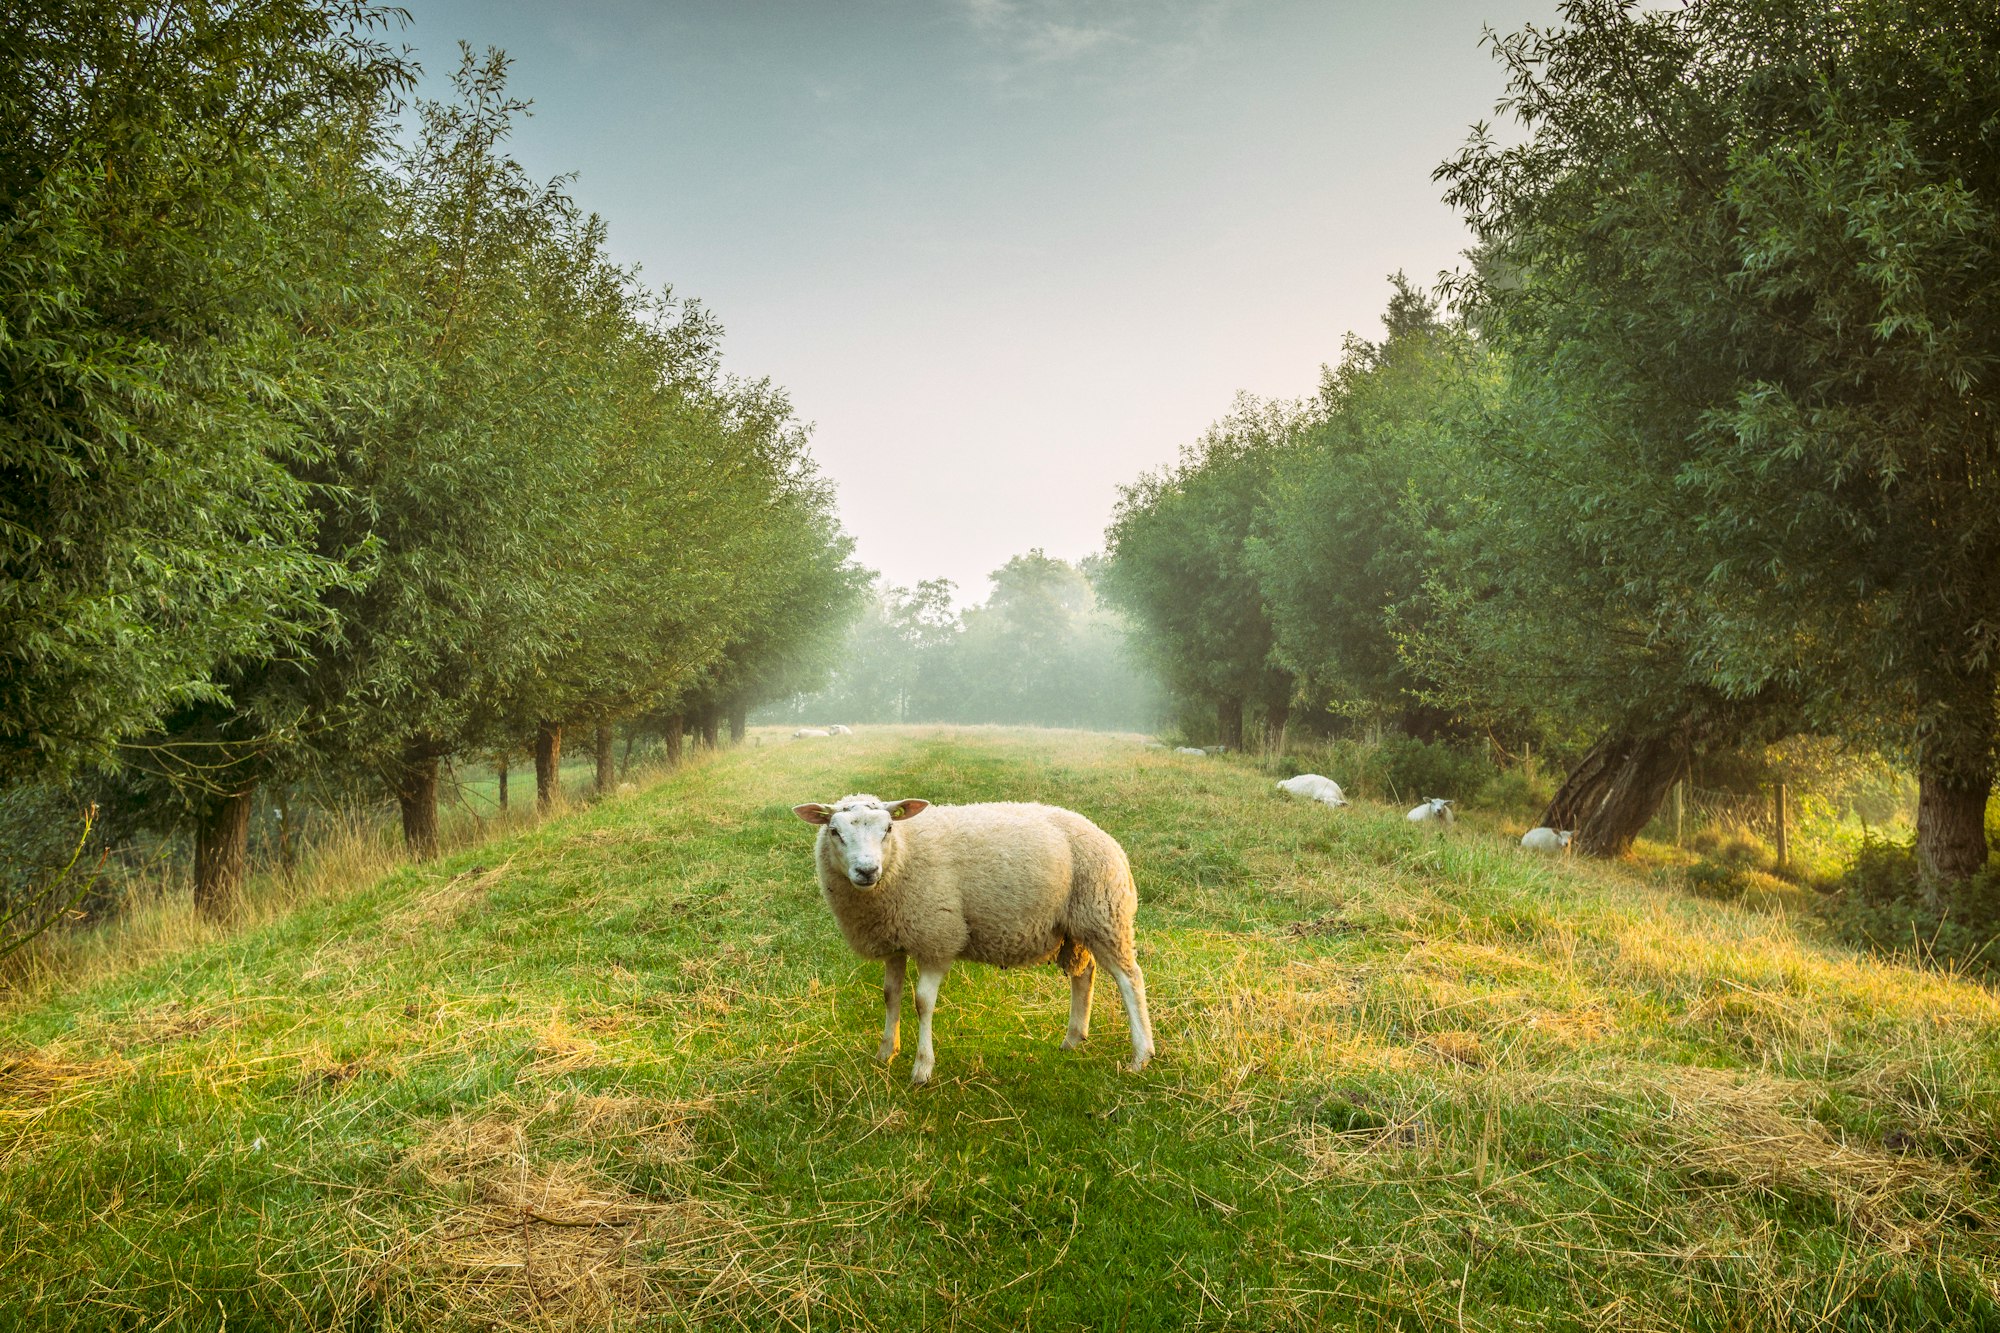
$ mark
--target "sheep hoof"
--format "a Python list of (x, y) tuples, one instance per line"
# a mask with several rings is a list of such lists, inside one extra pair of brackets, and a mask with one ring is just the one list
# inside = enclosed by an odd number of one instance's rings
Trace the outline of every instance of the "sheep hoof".
[(880, 1045), (876, 1054), (876, 1059), (880, 1062), (886, 1064), (892, 1061), (898, 1051), (898, 1045), (885, 1042)]
[(1136, 1054), (1132, 1062), (1127, 1068), (1128, 1072), (1135, 1073), (1142, 1072), (1150, 1061), (1154, 1053), (1150, 1049), (1141, 1054)]
[(1060, 1045), (1060, 1049), (1067, 1050), (1073, 1050), (1081, 1048), (1085, 1043), (1086, 1037), (1072, 1033), (1066, 1036)]
[(933, 1068), (927, 1064), (922, 1064), (912, 1068), (911, 1081), (912, 1086), (920, 1086), (928, 1082)]

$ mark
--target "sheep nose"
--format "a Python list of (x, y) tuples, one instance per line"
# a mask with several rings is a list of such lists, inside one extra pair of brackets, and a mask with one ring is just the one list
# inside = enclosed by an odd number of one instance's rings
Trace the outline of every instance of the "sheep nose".
[(853, 875), (854, 882), (861, 887), (868, 887), (873, 885), (879, 877), (879, 872), (874, 870), (856, 870)]

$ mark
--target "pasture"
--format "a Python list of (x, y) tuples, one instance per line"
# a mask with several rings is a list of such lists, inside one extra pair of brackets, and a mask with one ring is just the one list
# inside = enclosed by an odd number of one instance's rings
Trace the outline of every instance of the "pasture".
[[(1283, 796), (1254, 765), (1142, 749), (1135, 737), (1059, 732), (887, 728), (803, 743), (771, 730), (643, 788), (128, 965), (103, 964), (0, 1009), (0, 1321), (17, 1328), (278, 1329), (2000, 1329), (2000, 1003), (1988, 989), (1827, 944), (1781, 903), (1722, 905), (1688, 895), (1677, 873), (1536, 857), (1475, 816), (1442, 831), (1365, 800), (1341, 811)], [(907, 1086), (911, 1023), (894, 1066), (876, 1065), (880, 969), (846, 951), (811, 879), (811, 835), (789, 806), (855, 791), (947, 802), (1031, 798), (1078, 808), (1126, 844), (1141, 888), (1139, 935), (1160, 1055), (1131, 1076), (1117, 994), (1101, 974), (1091, 1043), (1061, 1052), (1067, 989), (1055, 969), (954, 968), (941, 993), (934, 1082)]]

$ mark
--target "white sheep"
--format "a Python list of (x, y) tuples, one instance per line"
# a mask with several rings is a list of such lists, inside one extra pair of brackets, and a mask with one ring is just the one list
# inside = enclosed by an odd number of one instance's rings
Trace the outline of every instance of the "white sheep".
[(851, 728), (845, 725), (835, 724), (826, 729), (828, 735), (833, 736), (843, 736), (853, 734)]
[(1209, 752), (1201, 748), (1183, 746), (1175, 748), (1174, 753), (1198, 757), (1208, 757)]
[(1426, 798), (1425, 803), (1410, 810), (1406, 816), (1407, 820), (1414, 823), (1438, 822), (1451, 826), (1455, 821), (1455, 816), (1451, 808), (1454, 803), (1452, 800), (1437, 798)]
[(1321, 802), (1332, 807), (1341, 807), (1349, 804), (1338, 784), (1329, 778), (1316, 774), (1303, 774), (1276, 783), (1278, 788), (1289, 793)]
[(1569, 850), (1574, 831), (1560, 831), (1547, 827), (1538, 827), (1528, 830), (1521, 839), (1521, 847), (1538, 851), (1554, 853), (1565, 853)]
[(825, 738), (831, 734), (828, 730), (816, 728), (800, 728), (793, 733), (793, 739), (816, 738)]
[(1143, 1069), (1155, 1048), (1133, 933), (1137, 897), (1127, 857), (1118, 842), (1080, 814), (1040, 804), (998, 803), (933, 807), (918, 798), (887, 802), (857, 793), (830, 805), (811, 802), (793, 807), (799, 818), (822, 827), (815, 844), (817, 874), (826, 901), (848, 944), (864, 958), (884, 960), (885, 1021), (877, 1058), (888, 1062), (898, 1050), (900, 1005), (909, 957), (917, 959), (918, 1038), (911, 1082), (925, 1083), (933, 1071), (932, 1015), (938, 990), (951, 962), (962, 959), (1005, 967), (1053, 961), (1071, 978), (1071, 1011), (1063, 1049), (1079, 1047), (1088, 1035), (1095, 958), (1110, 971), (1122, 997), (1133, 1045), (1132, 1071)]

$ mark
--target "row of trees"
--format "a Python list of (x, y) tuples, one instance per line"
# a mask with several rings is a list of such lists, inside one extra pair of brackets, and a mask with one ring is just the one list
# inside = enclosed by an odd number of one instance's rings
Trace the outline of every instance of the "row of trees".
[(505, 139), (526, 105), (508, 94), (504, 56), (463, 53), (449, 100), (405, 102), (416, 68), (387, 39), (393, 12), (353, 0), (253, 0), (228, 6), (69, 0), (12, 7), (0, 22), (0, 376), (7, 406), (0, 459), (0, 784), (108, 783), (128, 809), (194, 829), (198, 904), (225, 912), (243, 874), (248, 817), (259, 785), (328, 772), (371, 775), (396, 797), (412, 852), (436, 849), (439, 762), (455, 752), (534, 749), (547, 800), (565, 728), (595, 729), (602, 757), (615, 720), (726, 715), (813, 684), (860, 599), (860, 580), (784, 393), (722, 372), (716, 321), (608, 258), (603, 223), (506, 156)]
[(954, 587), (948, 580), (925, 580), (912, 589), (882, 586), (851, 630), (828, 688), (788, 701), (768, 714), (775, 720), (814, 722), (933, 722), (1020, 724), (1126, 730), (1152, 727), (1159, 716), (1159, 692), (1127, 654), (1123, 622), (1100, 606), (1090, 578), (1094, 561), (1076, 565), (1033, 550), (996, 569), (987, 601), (957, 613), (952, 607)]
[(1965, 0), (1867, 0), (1833, 9), (1800, 0), (1722, 0), (1655, 11), (1612, 0), (1571, 0), (1558, 26), (1492, 39), (1524, 137), (1506, 146), (1482, 129), (1437, 174), (1479, 239), (1470, 269), (1451, 281), (1455, 320), (1398, 279), (1382, 343), (1352, 341), (1312, 401), (1242, 405), (1172, 468), (1129, 487), (1111, 529), (1106, 589), (1140, 622), (1149, 654), (1178, 692), (1213, 702), (1228, 740), (1246, 705), (1281, 725), (1292, 702), (1386, 715), (1419, 736), (1455, 730), (1558, 743), (1579, 756), (1544, 822), (1581, 829), (1584, 847), (1605, 854), (1627, 847), (1693, 753), (1804, 731), (1897, 754), (1920, 776), (1917, 850), (1928, 884), (1965, 879), (1987, 863), (1984, 815), (1994, 780), (2000, 633), (2000, 144), (2000, 11)]

